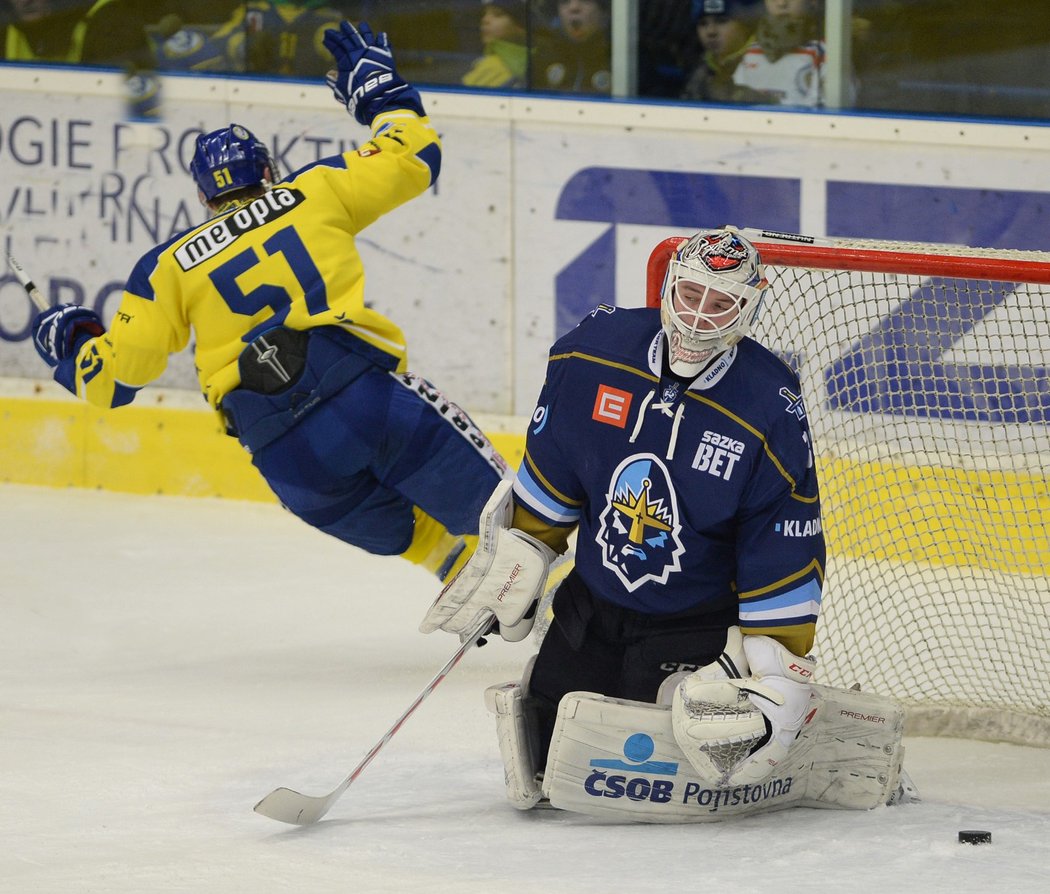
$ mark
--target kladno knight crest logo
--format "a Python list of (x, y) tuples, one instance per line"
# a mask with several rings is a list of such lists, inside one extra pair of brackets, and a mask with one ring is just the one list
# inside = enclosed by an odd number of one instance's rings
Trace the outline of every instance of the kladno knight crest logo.
[(666, 583), (670, 574), (680, 570), (679, 556), (685, 551), (679, 536), (681, 528), (676, 498), (667, 469), (654, 454), (638, 454), (624, 460), (613, 474), (607, 496), (607, 504), (600, 517), (601, 525), (596, 538), (603, 551), (603, 564), (614, 572), (628, 591), (634, 591), (648, 581)]

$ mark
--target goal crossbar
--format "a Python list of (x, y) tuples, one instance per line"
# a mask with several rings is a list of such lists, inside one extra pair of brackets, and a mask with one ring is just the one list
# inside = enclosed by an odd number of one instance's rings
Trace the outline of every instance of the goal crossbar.
[[(1050, 284), (1050, 253), (1015, 250), (971, 249), (956, 246), (925, 243), (896, 243), (880, 240), (836, 240), (777, 233), (763, 230), (744, 229), (740, 232), (754, 244), (765, 265), (832, 270), (850, 270), (867, 272), (979, 280), (992, 282)], [(669, 258), (687, 236), (670, 236), (659, 242), (650, 255), (647, 270), (647, 306), (659, 306), (660, 291)]]

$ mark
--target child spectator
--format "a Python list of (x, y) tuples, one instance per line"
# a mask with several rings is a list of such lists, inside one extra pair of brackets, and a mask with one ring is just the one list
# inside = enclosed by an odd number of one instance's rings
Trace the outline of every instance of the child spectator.
[(483, 53), (474, 63), (462, 80), (464, 86), (509, 89), (521, 89), (527, 85), (528, 53), (527, 0), (482, 0), (481, 8), (480, 31)]
[(557, 26), (537, 41), (529, 86), (538, 90), (607, 94), (611, 92), (611, 52), (609, 0), (557, 0)]
[(753, 42), (746, 48), (733, 76), (735, 85), (757, 91), (758, 97), (755, 101), (777, 104), (816, 107), (824, 105), (823, 85), (825, 54), (821, 16), (821, 0), (765, 0), (765, 15), (759, 19)]
[(695, 101), (726, 102), (763, 102), (763, 96), (748, 88), (734, 84), (733, 74), (753, 36), (755, 5), (749, 0), (693, 0), (694, 23), (702, 54), (700, 61), (680, 94), (680, 98)]

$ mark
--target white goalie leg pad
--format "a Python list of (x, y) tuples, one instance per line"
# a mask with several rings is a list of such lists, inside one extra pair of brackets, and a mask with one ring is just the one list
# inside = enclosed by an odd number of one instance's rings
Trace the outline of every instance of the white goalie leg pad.
[[(897, 804), (920, 799), (913, 783), (903, 770), (904, 749), (902, 742), (905, 712), (901, 703), (895, 699), (874, 694), (815, 685), (813, 689), (819, 705), (816, 721), (803, 728), (799, 742), (808, 756), (810, 767), (803, 806), (865, 809), (884, 804)], [(902, 780), (906, 780), (904, 793), (900, 792)]]
[(525, 638), (532, 629), (534, 616), (525, 617), (541, 595), (554, 554), (550, 548), (521, 531), (509, 527), (513, 511), (512, 481), (504, 480), (497, 486), (482, 512), (477, 549), (460, 572), (441, 592), (420, 624), (421, 633), (429, 633), (439, 629), (462, 635), (476, 627), (485, 612), (492, 612), (500, 624), (500, 632), (505, 640), (518, 641)]
[(786, 759), (762, 782), (729, 785), (701, 777), (674, 738), (670, 707), (612, 698), (585, 692), (570, 693), (562, 699), (541, 789), (552, 806), (585, 814), (651, 823), (712, 822), (797, 806), (846, 809), (868, 809), (895, 801), (901, 772), (903, 712), (897, 701), (874, 695), (813, 685), (816, 712)]
[(542, 797), (531, 755), (527, 722), (524, 709), (522, 685), (515, 681), (488, 687), (485, 692), (485, 703), (488, 710), (496, 716), (496, 729), (501, 757), (503, 761), (507, 800), (517, 809), (526, 810), (535, 806)]
[(798, 805), (806, 791), (805, 769), (783, 769), (761, 784), (726, 788), (711, 780), (702, 779), (677, 744), (671, 727), (671, 711), (668, 706), (611, 698), (588, 692), (573, 692), (562, 698), (543, 780), (543, 793), (554, 807), (590, 815), (650, 823), (712, 822)]

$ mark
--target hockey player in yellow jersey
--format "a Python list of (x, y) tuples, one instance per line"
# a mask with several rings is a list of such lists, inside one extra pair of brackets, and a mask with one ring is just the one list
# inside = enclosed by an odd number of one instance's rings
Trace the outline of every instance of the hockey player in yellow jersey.
[(426, 191), (437, 178), (441, 161), (441, 142), (425, 114), (419, 93), (398, 75), (387, 36), (346, 22), (324, 35), (337, 67), (326, 78), (336, 98), (372, 135), (359, 149), (316, 162), (282, 180), (270, 152), (248, 129), (236, 123), (199, 137), (190, 170), (212, 219), (148, 251), (133, 268), (109, 331), (92, 309), (62, 304), (40, 314), (33, 322), (33, 342), (60, 384), (99, 407), (130, 404), (138, 390), (161, 375), (170, 356), (193, 341), (202, 394), (220, 412), (284, 506), (314, 527), (375, 554), (399, 554), (445, 578), (467, 559), (482, 507), (508, 468), (471, 419), (424, 379), (408, 371), (404, 336), (395, 323), (365, 305), (364, 270), (353, 237), (377, 218)]

